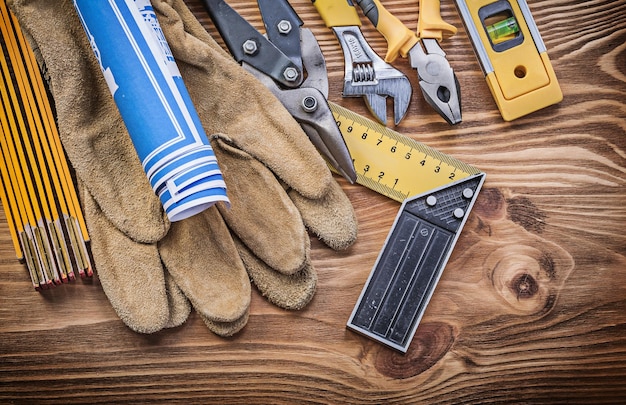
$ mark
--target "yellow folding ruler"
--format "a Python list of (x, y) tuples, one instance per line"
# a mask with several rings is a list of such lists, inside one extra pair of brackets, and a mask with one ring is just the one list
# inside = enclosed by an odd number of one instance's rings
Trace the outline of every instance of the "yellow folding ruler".
[(485, 179), (485, 175), (480, 170), (337, 105), (331, 103), (331, 108), (354, 161), (358, 183), (398, 201), (402, 201), (402, 205), (380, 253), (347, 323), (349, 329), (405, 353), (409, 346)]
[(0, 198), (7, 220), (17, 258), (24, 261), (29, 272), (35, 290), (45, 289), (75, 279), (74, 269), (82, 276), (91, 276), (93, 272), (85, 243), (89, 238), (69, 169), (63, 150), (46, 90), (33, 52), (30, 48), (14, 15), (10, 13), (5, 0), (0, 1)]

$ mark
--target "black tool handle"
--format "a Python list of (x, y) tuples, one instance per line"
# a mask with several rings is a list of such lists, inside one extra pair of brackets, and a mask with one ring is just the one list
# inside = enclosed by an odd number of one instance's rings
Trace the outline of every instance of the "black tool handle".
[(287, 56), (302, 70), (302, 55), (300, 31), (303, 22), (287, 0), (257, 0), (259, 8), (264, 24), (267, 36), (271, 43), (273, 44)]
[(374, 26), (378, 26), (379, 14), (378, 8), (373, 0), (353, 0), (358, 4), (362, 10), (365, 16), (372, 22)]
[[(240, 63), (245, 62), (267, 75), (279, 83), (287, 87), (298, 87), (302, 81), (302, 72), (300, 68), (258, 31), (238, 13), (223, 0), (202, 0), (203, 4), (233, 57)], [(290, 75), (285, 73), (293, 73)]]

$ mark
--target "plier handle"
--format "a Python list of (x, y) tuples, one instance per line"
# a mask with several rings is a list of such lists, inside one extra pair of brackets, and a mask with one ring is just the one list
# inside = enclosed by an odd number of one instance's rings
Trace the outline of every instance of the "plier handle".
[(328, 104), (328, 81), (325, 60), (317, 42), (311, 31), (302, 27), (303, 23), (295, 11), (286, 0), (257, 0), (266, 31), (267, 37), (261, 33), (223, 0), (203, 0), (204, 5), (230, 52), (237, 61), (267, 87), (281, 102), (303, 129), (317, 149), (340, 174), (353, 184), (356, 180), (356, 174), (351, 156)]

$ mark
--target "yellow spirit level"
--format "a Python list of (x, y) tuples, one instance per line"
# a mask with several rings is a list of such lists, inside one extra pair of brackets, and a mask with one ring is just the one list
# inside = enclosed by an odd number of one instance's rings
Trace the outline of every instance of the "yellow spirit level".
[(561, 101), (563, 96), (544, 44), (525, 0), (497, 0), (455, 0), (458, 9), (480, 63), (490, 89), (502, 116), (507, 122)]

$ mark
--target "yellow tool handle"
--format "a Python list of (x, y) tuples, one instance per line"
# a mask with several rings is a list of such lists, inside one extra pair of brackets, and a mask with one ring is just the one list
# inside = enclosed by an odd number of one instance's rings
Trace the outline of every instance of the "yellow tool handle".
[(351, 0), (312, 0), (315, 7), (325, 23), (326, 26), (330, 28), (334, 27), (353, 26), (361, 26), (361, 22), (357, 12), (352, 3)]
[(388, 48), (385, 58), (385, 62), (393, 62), (400, 54), (405, 58), (410, 50), (419, 40), (416, 34), (407, 27), (396, 17), (386, 10), (379, 0), (355, 0), (361, 8), (363, 12), (385, 38), (388, 44)]
[(419, 0), (419, 14), (417, 34), (420, 38), (429, 38), (441, 41), (444, 37), (447, 38), (457, 33), (457, 28), (452, 25), (447, 23), (441, 18), (440, 9), (440, 0)]

